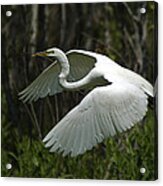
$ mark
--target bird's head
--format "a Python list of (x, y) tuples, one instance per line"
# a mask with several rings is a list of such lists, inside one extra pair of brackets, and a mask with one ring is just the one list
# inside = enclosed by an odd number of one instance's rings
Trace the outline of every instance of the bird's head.
[(33, 57), (37, 56), (46, 57), (52, 57), (56, 58), (62, 54), (63, 53), (60, 49), (56, 48), (52, 47), (54, 48), (51, 48), (41, 52), (38, 52), (32, 55)]

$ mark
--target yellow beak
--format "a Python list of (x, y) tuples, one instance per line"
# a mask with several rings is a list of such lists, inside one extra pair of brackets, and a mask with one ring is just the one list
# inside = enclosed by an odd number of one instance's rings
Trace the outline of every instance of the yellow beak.
[(40, 52), (33, 54), (32, 57), (38, 56), (45, 57), (47, 56), (47, 53), (45, 52)]

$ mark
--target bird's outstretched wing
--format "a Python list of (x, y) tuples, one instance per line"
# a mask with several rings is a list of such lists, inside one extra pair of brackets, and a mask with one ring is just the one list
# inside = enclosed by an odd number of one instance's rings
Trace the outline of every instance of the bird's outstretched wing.
[(90, 149), (98, 143), (102, 142), (104, 138), (115, 135), (118, 132), (126, 131), (143, 118), (147, 110), (147, 95), (140, 89), (133, 85), (125, 83), (122, 84), (114, 83), (111, 85), (96, 88), (89, 93), (81, 102), (80, 104), (73, 109), (53, 128), (43, 140), (46, 144), (46, 147), (51, 147), (50, 152), (62, 152), (64, 156), (70, 154), (72, 156), (76, 156), (85, 152), (85, 151)]
[(81, 79), (87, 75), (95, 65), (95, 64), (98, 60), (97, 55), (95, 53), (87, 51), (81, 50), (71, 50), (65, 54), (67, 55), (70, 65), (70, 73), (68, 79), (70, 81), (74, 81)]
[[(63, 91), (63, 88), (59, 85), (58, 78), (58, 77), (60, 70), (59, 64), (56, 62), (54, 62), (41, 73), (31, 84), (22, 91), (19, 93), (20, 99), (24, 102), (28, 102), (35, 101), (48, 95), (50, 95), (50, 96)], [(68, 79), (70, 81), (78, 80), (84, 77), (93, 67), (96, 61), (96, 60), (95, 56), (91, 56), (92, 52), (88, 52), (80, 50), (74, 50), (70, 51), (66, 54), (68, 58), (70, 65), (70, 73)]]
[(28, 102), (35, 101), (48, 95), (53, 95), (57, 93), (62, 92), (63, 89), (62, 88), (59, 84), (58, 79), (59, 67), (57, 63), (55, 62), (54, 62), (41, 73), (33, 82), (22, 91), (19, 93), (20, 99), (24, 102)]

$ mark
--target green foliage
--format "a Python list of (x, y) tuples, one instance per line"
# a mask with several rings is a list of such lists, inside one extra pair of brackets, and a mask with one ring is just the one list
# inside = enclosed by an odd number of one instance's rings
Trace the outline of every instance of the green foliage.
[[(100, 144), (90, 151), (87, 152), (83, 155), (73, 158), (69, 157), (63, 157), (59, 154), (53, 153), (49, 153), (48, 149), (45, 148), (42, 142), (36, 139), (31, 139), (27, 136), (23, 136), (22, 140), (20, 142), (18, 134), (14, 131), (15, 135), (15, 139), (12, 143), (14, 149), (10, 152), (10, 147), (6, 148), (2, 148), (2, 176), (31, 177), (43, 177), (50, 178), (48, 177), (59, 178), (94, 179), (114, 179), (151, 180), (155, 179), (154, 173), (155, 169), (154, 160), (154, 122), (153, 113), (150, 109), (143, 123), (137, 125), (133, 128), (125, 133), (116, 136), (112, 138), (105, 140), (104, 144)], [(6, 169), (6, 163), (11, 163), (13, 167), (10, 171)], [(146, 167), (146, 172), (144, 175), (139, 172), (141, 167)], [(8, 135), (7, 131), (3, 130), (3, 134), (2, 136), (5, 140)]]

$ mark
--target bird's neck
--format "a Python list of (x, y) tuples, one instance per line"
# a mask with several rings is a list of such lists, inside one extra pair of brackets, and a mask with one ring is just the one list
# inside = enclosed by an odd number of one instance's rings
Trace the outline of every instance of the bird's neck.
[(59, 82), (62, 87), (68, 90), (77, 90), (82, 88), (90, 82), (90, 78), (91, 77), (87, 76), (80, 80), (76, 82), (68, 82), (67, 80), (67, 76), (68, 76), (70, 71), (70, 67), (69, 62), (67, 56), (63, 53), (61, 53), (58, 58), (57, 58), (61, 68), (61, 71), (59, 75)]
[(57, 58), (60, 65), (61, 71), (59, 75), (59, 78), (65, 78), (66, 79), (69, 74), (70, 68), (67, 56), (63, 53), (61, 53)]

